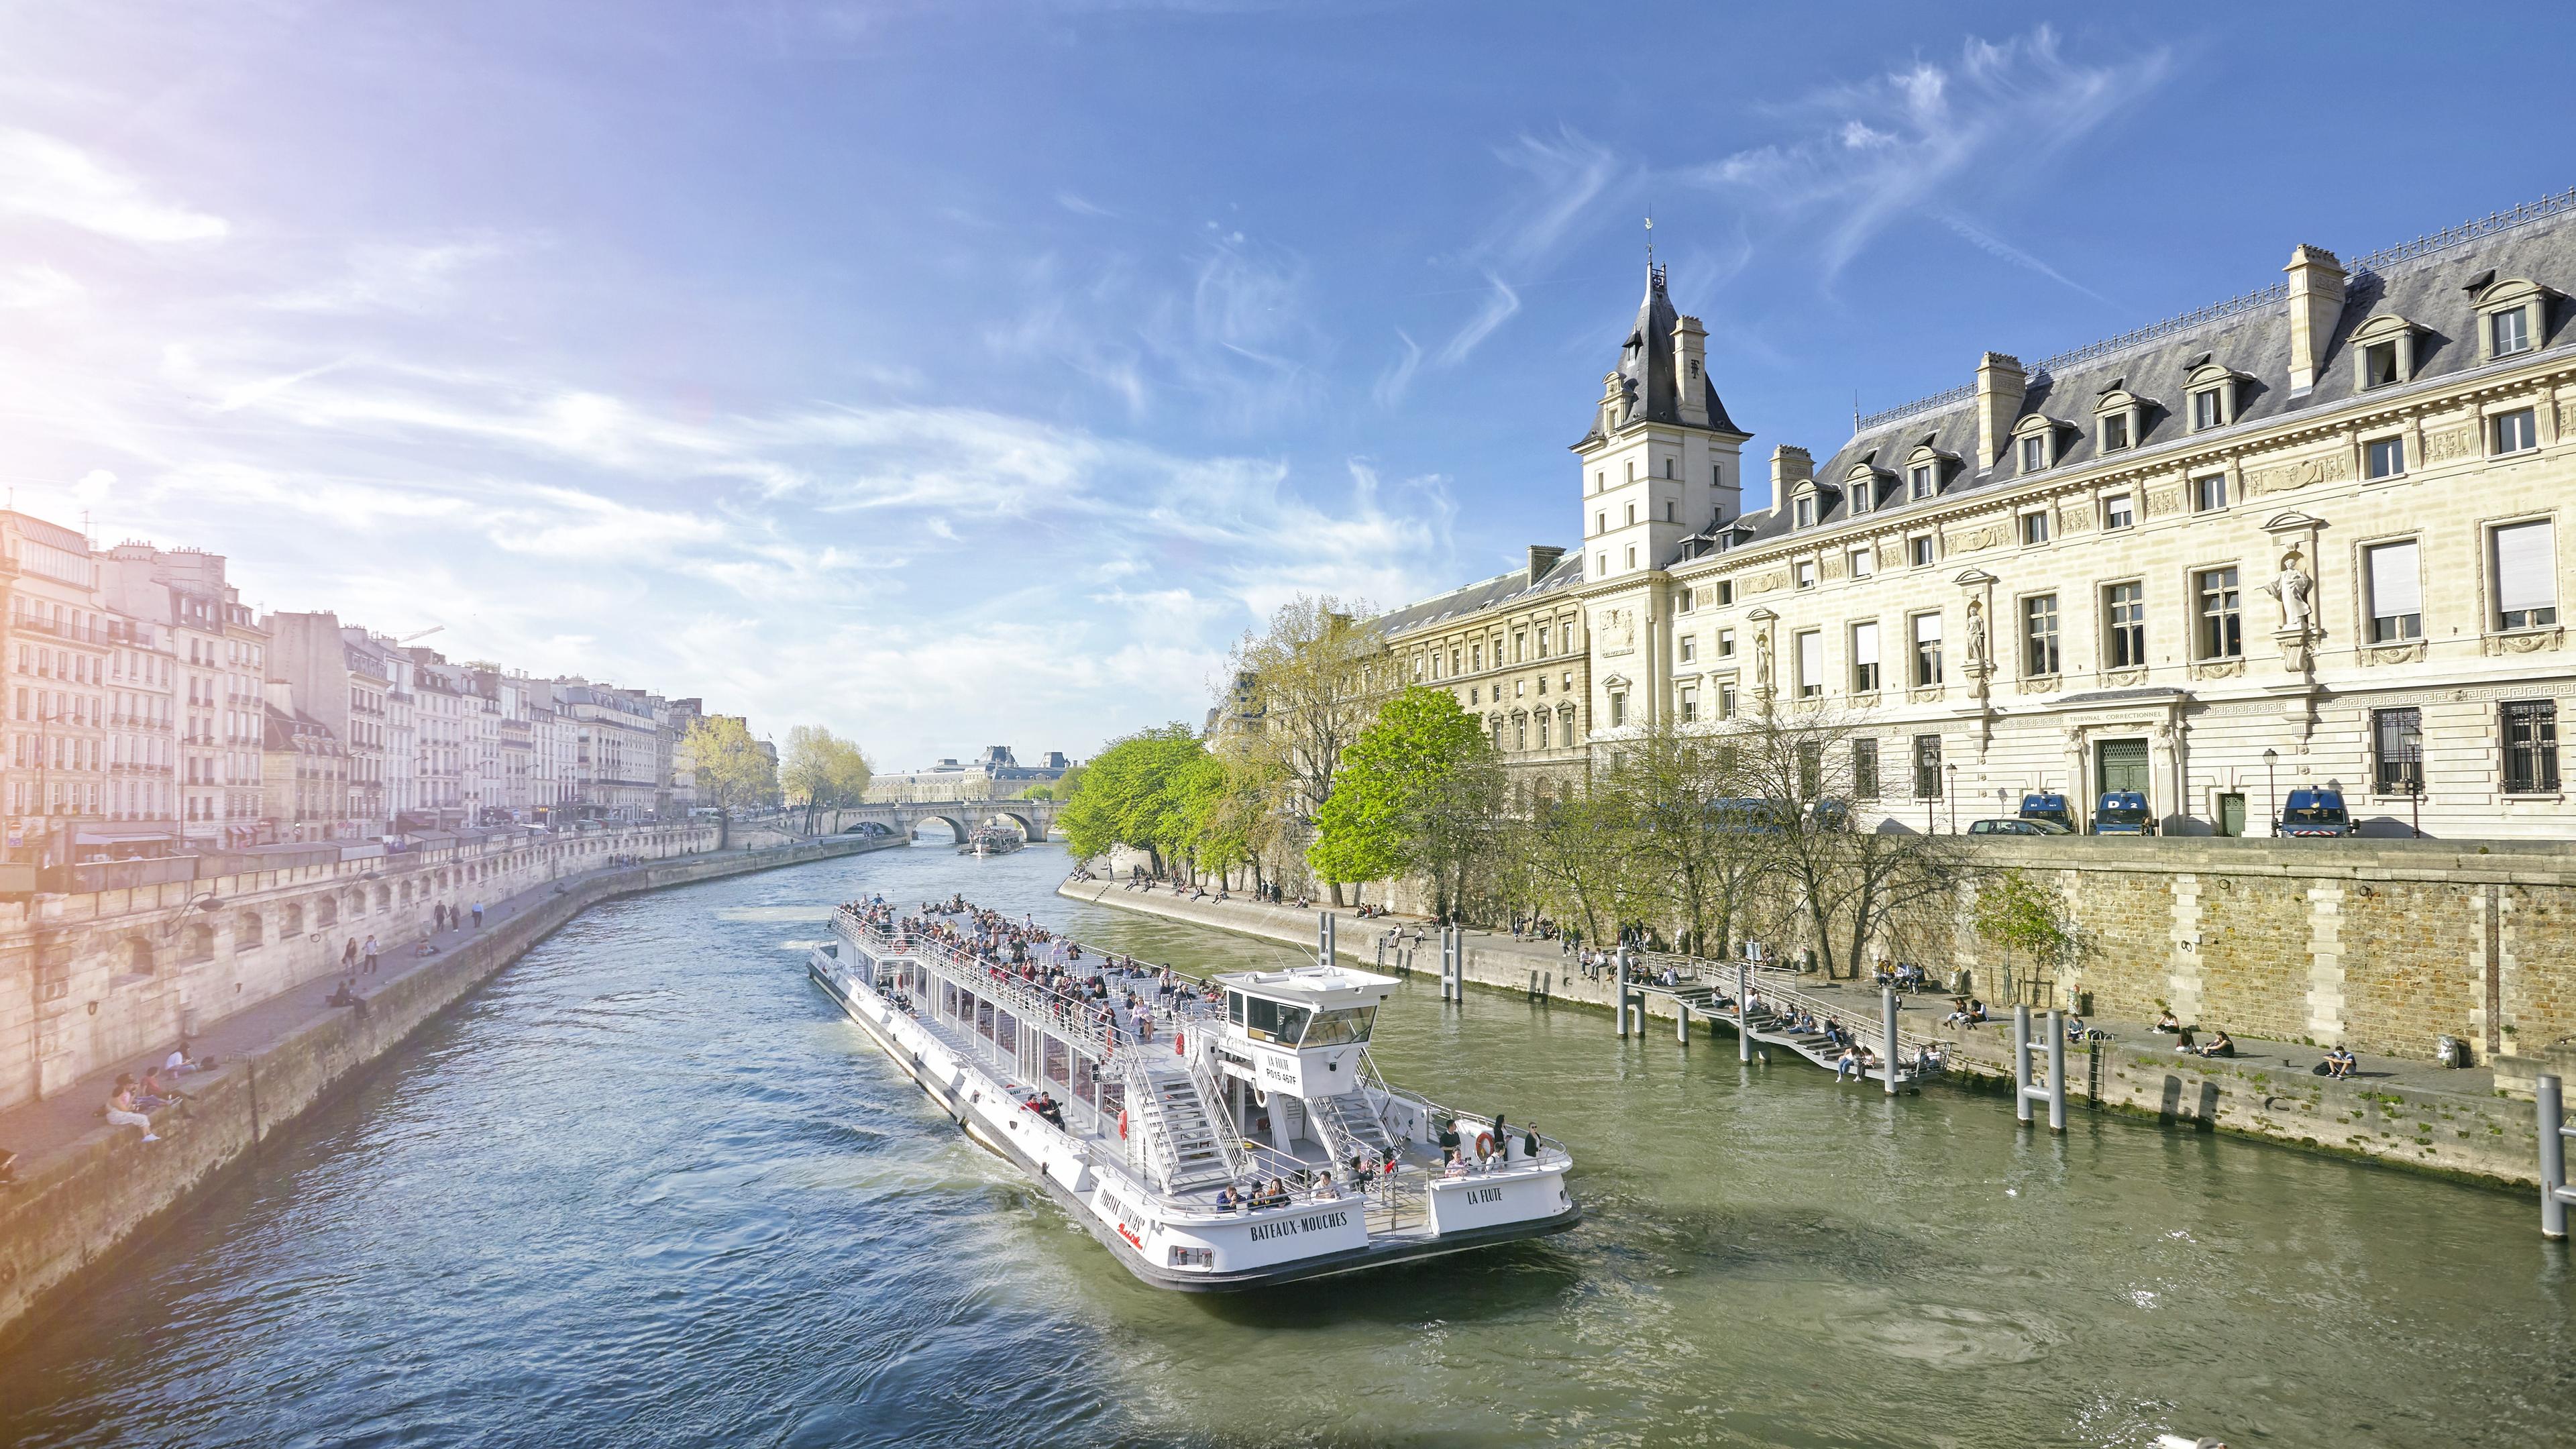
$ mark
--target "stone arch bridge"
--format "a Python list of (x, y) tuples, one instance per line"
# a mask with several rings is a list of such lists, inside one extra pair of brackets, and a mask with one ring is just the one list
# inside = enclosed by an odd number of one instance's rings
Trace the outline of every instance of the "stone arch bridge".
[(933, 820), (947, 824), (961, 842), (978, 826), (998, 819), (1011, 822), (1032, 842), (1047, 840), (1061, 805), (1053, 800), (1007, 800), (898, 802), (851, 807), (825, 812), (823, 833), (843, 833), (865, 823), (879, 823), (909, 836)]

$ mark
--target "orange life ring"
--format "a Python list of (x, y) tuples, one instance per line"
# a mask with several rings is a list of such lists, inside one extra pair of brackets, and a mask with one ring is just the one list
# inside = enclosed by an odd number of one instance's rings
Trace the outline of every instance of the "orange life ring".
[(1174, 1036), (1175, 1055), (1185, 1054), (1185, 1035), (1182, 1031), (1176, 1030)]
[(1491, 1154), (1493, 1146), (1493, 1138), (1490, 1132), (1479, 1132), (1476, 1141), (1476, 1150), (1480, 1157)]
[(1128, 1117), (1126, 1111), (1122, 1108), (1117, 1121), (1118, 1134), (1122, 1140), (1128, 1136)]

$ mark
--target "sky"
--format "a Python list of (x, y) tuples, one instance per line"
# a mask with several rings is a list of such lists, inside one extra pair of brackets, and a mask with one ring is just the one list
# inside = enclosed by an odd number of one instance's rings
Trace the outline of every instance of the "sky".
[(1519, 566), (1527, 546), (1579, 535), (1578, 438), (1643, 292), (1647, 226), (1679, 307), (1706, 322), (1711, 372), (1756, 461), (1785, 441), (1825, 454), (1868, 412), (1965, 383), (1988, 348), (2034, 359), (2272, 283), (2297, 242), (2354, 255), (2575, 186), (2576, 96), (2539, 60), (2576, 40), (2576, 11), (2342, 6), (2330, 21), (2273, 7), (1871, 6), (898, 0), (880, 2), (0, 0), (0, 481), (14, 506), (93, 533), (221, 552), (254, 608), (320, 610), (468, 658), (699, 697), (770, 735), (821, 723), (898, 769), (996, 744), (1085, 755), (1120, 733), (1205, 712), (1233, 640), (1301, 591), (1387, 608)]

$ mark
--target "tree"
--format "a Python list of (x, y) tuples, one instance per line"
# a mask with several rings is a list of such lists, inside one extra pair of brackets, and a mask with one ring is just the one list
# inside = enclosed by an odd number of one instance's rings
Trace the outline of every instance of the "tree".
[(1089, 764), (1058, 818), (1072, 851), (1081, 858), (1101, 855), (1121, 844), (1147, 852), (1157, 874), (1162, 873), (1167, 857), (1186, 846), (1189, 825), (1180, 790), (1186, 774), (1206, 753), (1186, 724), (1175, 723), (1111, 741)]
[(1888, 945), (1899, 926), (1923, 913), (1950, 907), (1977, 872), (1959, 837), (1912, 832), (1891, 817), (1874, 830), (1855, 829), (1850, 810), (1858, 782), (1854, 748), (1870, 736), (1855, 722), (1818, 706), (1801, 706), (1783, 712), (1766, 701), (1734, 730), (1752, 794), (1762, 801), (1755, 827), (1805, 922), (1811, 944), (1829, 978), (1845, 966), (1856, 973), (1874, 945)]
[(806, 833), (813, 833), (820, 812), (863, 804), (873, 771), (860, 747), (818, 726), (795, 726), (789, 732), (787, 746), (779, 768), (779, 783), (788, 805), (804, 811)]
[(1436, 911), (1445, 915), (1463, 903), (1477, 866), (1491, 856), (1491, 833), (1503, 796), (1502, 774), (1478, 722), (1446, 691), (1415, 686), (1391, 697), (1342, 754), (1341, 766), (1319, 810), (1308, 863), (1333, 883), (1384, 878), (1419, 869), (1432, 879)]
[[(1273, 613), (1266, 633), (1247, 633), (1232, 652), (1232, 681), (1219, 700), (1251, 747), (1269, 755), (1279, 776), (1288, 783), (1287, 799), (1295, 819), (1312, 831), (1340, 773), (1343, 755), (1394, 689), (1392, 669), (1376, 630), (1357, 618), (1368, 606), (1302, 594)], [(1341, 877), (1325, 872), (1333, 903), (1341, 905)]]
[(1739, 801), (1753, 788), (1738, 740), (1667, 722), (1647, 726), (1634, 741), (1623, 742), (1597, 788), (1617, 803), (1616, 818), (1627, 835), (1625, 855), (1638, 868), (1633, 893), (1651, 903), (1656, 914), (1676, 928), (1684, 949), (1721, 959), (1729, 954), (1741, 921), (1775, 862)]
[(681, 745), (691, 758), (697, 798), (719, 810), (720, 830), (719, 849), (729, 842), (730, 817), (735, 811), (773, 799), (778, 789), (777, 767), (753, 739), (741, 717), (701, 716), (693, 721)]
[(2058, 894), (2030, 879), (2020, 868), (2001, 870), (1979, 884), (1972, 919), (1979, 937), (2005, 951), (2005, 985), (2007, 996), (2015, 995), (2011, 980), (2012, 959), (2017, 952), (2037, 965), (2052, 967), (2073, 955), (2077, 942)]
[(1622, 801), (1608, 792), (1588, 791), (1541, 804), (1527, 828), (1516, 833), (1518, 867), (1532, 882), (1546, 911), (1560, 922), (1579, 922), (1585, 941), (1608, 940), (1624, 916), (1633, 869), (1625, 851), (1631, 836)]

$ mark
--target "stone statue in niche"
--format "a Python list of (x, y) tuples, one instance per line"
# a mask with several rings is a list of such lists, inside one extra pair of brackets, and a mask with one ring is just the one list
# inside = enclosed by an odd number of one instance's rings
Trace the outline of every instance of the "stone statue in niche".
[(2263, 591), (2278, 600), (2281, 613), (2281, 629), (2305, 631), (2310, 625), (2310, 598), (2314, 579), (2303, 569), (2301, 550), (2294, 544), (2281, 561), (2280, 571), (2273, 581), (2263, 586)]
[(1754, 641), (1755, 647), (1754, 677), (1756, 688), (1768, 690), (1772, 683), (1772, 644), (1769, 632), (1765, 630), (1756, 633)]
[(1966, 616), (1968, 662), (1973, 666), (1987, 662), (1987, 629), (1981, 600), (1971, 599), (1967, 605)]

